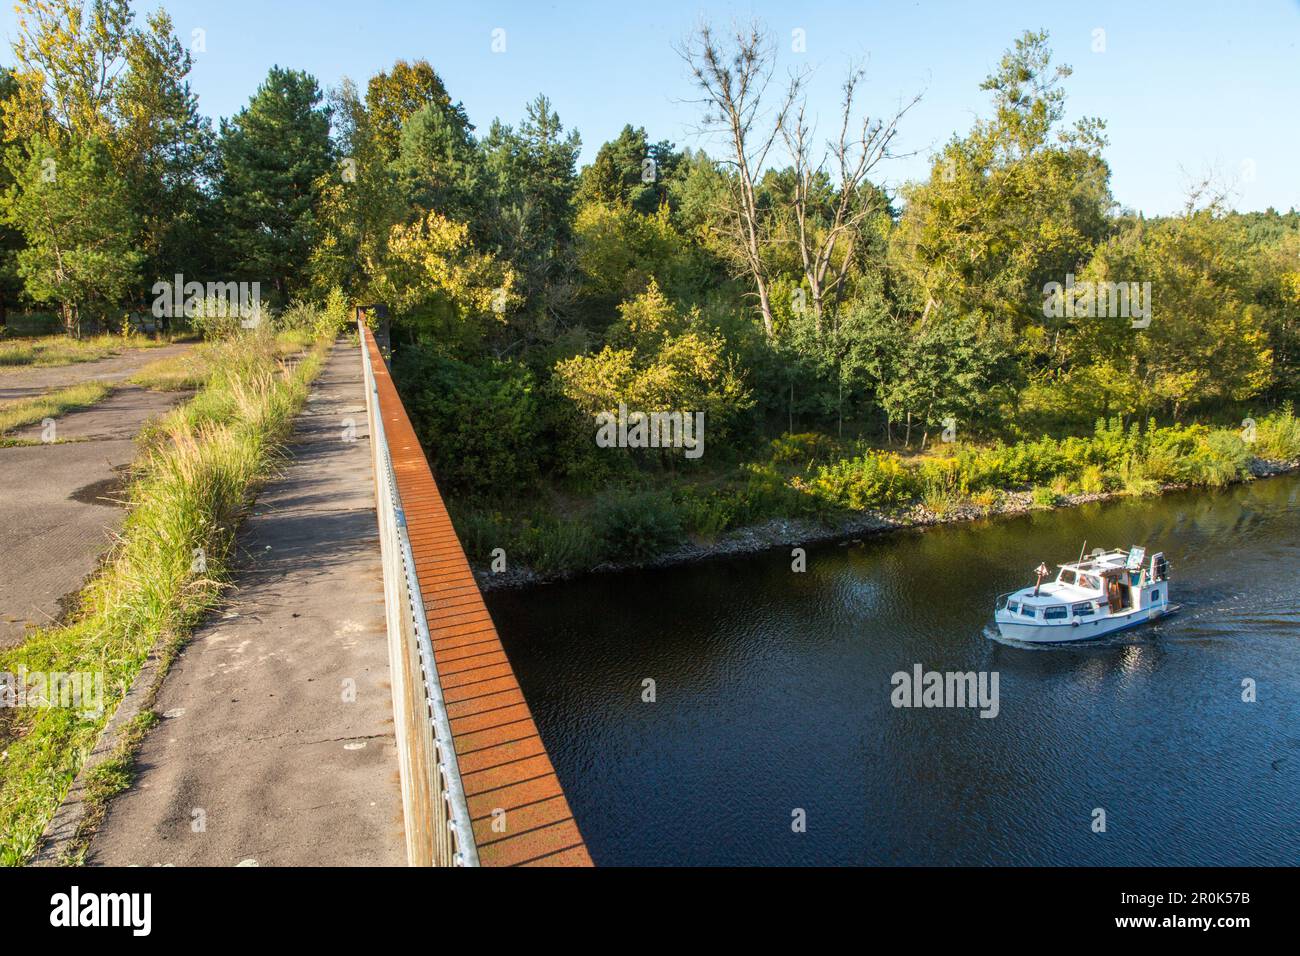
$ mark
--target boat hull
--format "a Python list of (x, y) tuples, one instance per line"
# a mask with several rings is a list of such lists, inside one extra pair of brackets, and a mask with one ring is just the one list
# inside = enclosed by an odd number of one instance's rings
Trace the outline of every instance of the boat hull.
[(1079, 623), (1067, 622), (1058, 624), (1024, 623), (1002, 620), (1003, 614), (998, 615), (997, 626), (1003, 638), (1028, 643), (1061, 643), (1092, 639), (1140, 625), (1164, 616), (1176, 610), (1176, 606), (1161, 603), (1150, 607)]

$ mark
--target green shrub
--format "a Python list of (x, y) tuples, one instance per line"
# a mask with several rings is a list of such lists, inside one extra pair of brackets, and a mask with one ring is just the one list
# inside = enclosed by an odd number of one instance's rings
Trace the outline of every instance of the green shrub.
[(770, 461), (774, 464), (806, 466), (816, 461), (829, 459), (834, 456), (837, 450), (837, 444), (830, 436), (819, 433), (802, 433), (796, 434), (786, 433), (770, 441), (771, 453)]
[(858, 510), (870, 508), (894, 507), (909, 503), (919, 490), (915, 476), (894, 454), (870, 452), (857, 458), (840, 461), (819, 468), (809, 484), (809, 489), (815, 496), (835, 505)]
[(1032, 502), (1035, 507), (1046, 508), (1054, 507), (1060, 502), (1061, 497), (1057, 491), (1050, 487), (1039, 485), (1034, 487), (1031, 491)]
[(677, 498), (677, 506), (684, 528), (687, 532), (711, 539), (742, 522), (736, 521), (737, 505), (735, 494), (716, 490), (703, 492), (688, 486)]
[(1097, 494), (1107, 490), (1107, 485), (1105, 473), (1099, 465), (1087, 465), (1080, 474), (1079, 481), (1079, 487), (1082, 492), (1088, 494)]
[(1138, 497), (1156, 494), (1160, 491), (1160, 483), (1146, 474), (1142, 462), (1134, 455), (1121, 464), (1118, 474), (1119, 484), (1125, 494)]
[(603, 555), (616, 560), (646, 560), (680, 543), (684, 536), (681, 516), (674, 507), (670, 495), (662, 492), (629, 492), (620, 490), (605, 495), (598, 503), (595, 516), (595, 526), (601, 542)]
[(209, 298), (204, 300), (194, 315), (188, 317), (192, 329), (202, 335), (205, 340), (222, 341), (236, 336), (245, 330), (245, 319), (236, 305), (223, 299)]
[(317, 321), (317, 308), (311, 303), (301, 300), (294, 300), (276, 315), (274, 324), (277, 331), (314, 331)]
[(533, 375), (527, 367), (515, 362), (493, 361), (471, 364), (443, 356), (425, 347), (411, 346), (395, 349), (393, 371), (405, 405), (444, 494), (503, 498), (529, 488), (537, 473), (539, 437), (537, 405)]
[(541, 572), (587, 569), (600, 562), (603, 549), (595, 531), (588, 522), (581, 520), (568, 520), (548, 513), (524, 522), (513, 549), (507, 547), (507, 561), (516, 560)]
[(1289, 402), (1284, 404), (1281, 410), (1270, 415), (1257, 423), (1254, 438), (1249, 450), (1256, 456), (1265, 459), (1277, 461), (1289, 461), (1300, 457), (1300, 420), (1294, 415), (1294, 408)]
[(486, 565), (490, 562), (493, 550), (498, 547), (506, 549), (508, 557), (515, 538), (515, 532), (510, 522), (499, 511), (469, 507), (458, 507), (449, 503), (449, 510), (457, 536), (469, 560), (475, 564)]
[(1214, 431), (1202, 438), (1192, 458), (1191, 481), (1211, 487), (1222, 487), (1239, 480), (1248, 473), (1250, 453), (1240, 435), (1234, 431)]

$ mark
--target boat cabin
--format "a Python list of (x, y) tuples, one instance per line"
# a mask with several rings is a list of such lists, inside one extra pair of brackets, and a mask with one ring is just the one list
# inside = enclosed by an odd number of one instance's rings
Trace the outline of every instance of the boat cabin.
[(1025, 623), (1057, 624), (1090, 621), (1104, 616), (1123, 615), (1157, 605), (1167, 598), (1168, 563), (1161, 552), (1146, 561), (1145, 548), (1135, 547), (1129, 551), (1097, 549), (1087, 560), (1060, 566), (1055, 580), (1006, 595), (998, 609), (1023, 618)]

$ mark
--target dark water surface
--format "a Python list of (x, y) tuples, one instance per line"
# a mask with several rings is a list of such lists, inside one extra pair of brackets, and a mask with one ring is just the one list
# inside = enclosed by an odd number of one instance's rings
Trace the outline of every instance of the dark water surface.
[[(492, 613), (597, 864), (1300, 864), (1300, 477), (1283, 477), (1215, 493), (1185, 493), (893, 535), (809, 550), (807, 573), (793, 573), (785, 552), (660, 571), (611, 575), (488, 597)], [(1168, 621), (1092, 643), (1031, 649), (1007, 646), (990, 637), (993, 596), (1031, 582), (1030, 568), (1073, 560), (1086, 537), (1089, 549), (1142, 543), (1166, 552), (1172, 562), (1172, 597), (1184, 610)], [(918, 663), (928, 670), (999, 672), (1000, 713), (984, 720), (975, 709), (895, 709), (890, 676)], [(1258, 703), (1242, 702), (1242, 679), (1257, 681)], [(791, 832), (794, 809), (806, 811), (807, 832)], [(1106, 812), (1106, 833), (1091, 831), (1095, 807)], [(656, 681), (656, 703), (641, 701), (645, 678)]]

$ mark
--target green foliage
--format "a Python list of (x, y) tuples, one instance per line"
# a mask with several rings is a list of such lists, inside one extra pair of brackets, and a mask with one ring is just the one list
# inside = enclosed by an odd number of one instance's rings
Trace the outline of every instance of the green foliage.
[(1062, 495), (1053, 487), (1041, 486), (1034, 486), (1031, 490), (1031, 500), (1034, 507), (1041, 508), (1049, 508), (1054, 507), (1060, 503)]
[(817, 461), (829, 458), (838, 450), (836, 442), (828, 436), (819, 433), (812, 432), (795, 434), (785, 433), (770, 442), (772, 463), (805, 466)]
[(856, 510), (898, 507), (911, 501), (919, 486), (914, 472), (906, 467), (895, 454), (869, 452), (861, 456), (836, 462), (819, 468), (808, 483), (810, 493), (832, 504)]
[(670, 202), (669, 184), (675, 179), (681, 159), (668, 141), (650, 143), (644, 128), (633, 128), (630, 124), (625, 126), (616, 139), (602, 145), (591, 165), (584, 168), (580, 176), (576, 199), (581, 204), (623, 205), (640, 214), (650, 217)]
[(350, 306), (341, 289), (333, 287), (322, 305), (299, 299), (292, 300), (275, 318), (275, 326), (278, 330), (304, 333), (309, 339), (332, 341), (346, 329), (351, 328), (352, 320)]
[(406, 346), (394, 351), (394, 375), (401, 386), (404, 401), (444, 493), (477, 496), (506, 496), (528, 488), (535, 476), (538, 464), (539, 420), (534, 375), (523, 365), (505, 361), (486, 361), (473, 364), (446, 357), (426, 347)]
[(630, 491), (614, 490), (604, 495), (597, 503), (594, 520), (597, 531), (604, 543), (606, 556), (613, 560), (646, 560), (681, 542), (684, 532), (681, 516), (667, 493), (654, 491)]
[(577, 407), (594, 433), (596, 415), (617, 412), (621, 403), (629, 410), (647, 413), (661, 412), (704, 413), (708, 441), (719, 441), (734, 433), (738, 418), (753, 404), (733, 358), (727, 356), (723, 336), (704, 327), (697, 310), (686, 314), (672, 305), (653, 280), (645, 293), (619, 307), (620, 321), (611, 327), (606, 347), (594, 355), (577, 356), (557, 363), (554, 373), (563, 395)]
[(315, 79), (303, 72), (273, 67), (247, 106), (228, 121), (222, 120), (220, 135), (220, 166), (217, 189), (225, 231), (226, 256), (232, 278), (264, 282), (282, 302), (306, 286), (308, 256), (319, 235), (316, 213), (320, 195), (320, 178), (334, 165), (330, 136), (330, 115)]
[(1251, 446), (1251, 451), (1260, 458), (1276, 461), (1292, 461), (1300, 458), (1300, 420), (1294, 415), (1294, 406), (1287, 402), (1280, 411), (1258, 422), (1254, 442)]
[(3, 200), (4, 217), (21, 232), (27, 245), (16, 253), (17, 270), (33, 299), (59, 302), (63, 306), (65, 326), (69, 333), (79, 332), (84, 314), (106, 317), (136, 279), (142, 255), (132, 247), (133, 220), (126, 190), (114, 171), (107, 148), (95, 138), (57, 148), (42, 140), (33, 140), (27, 146), (25, 160)]

